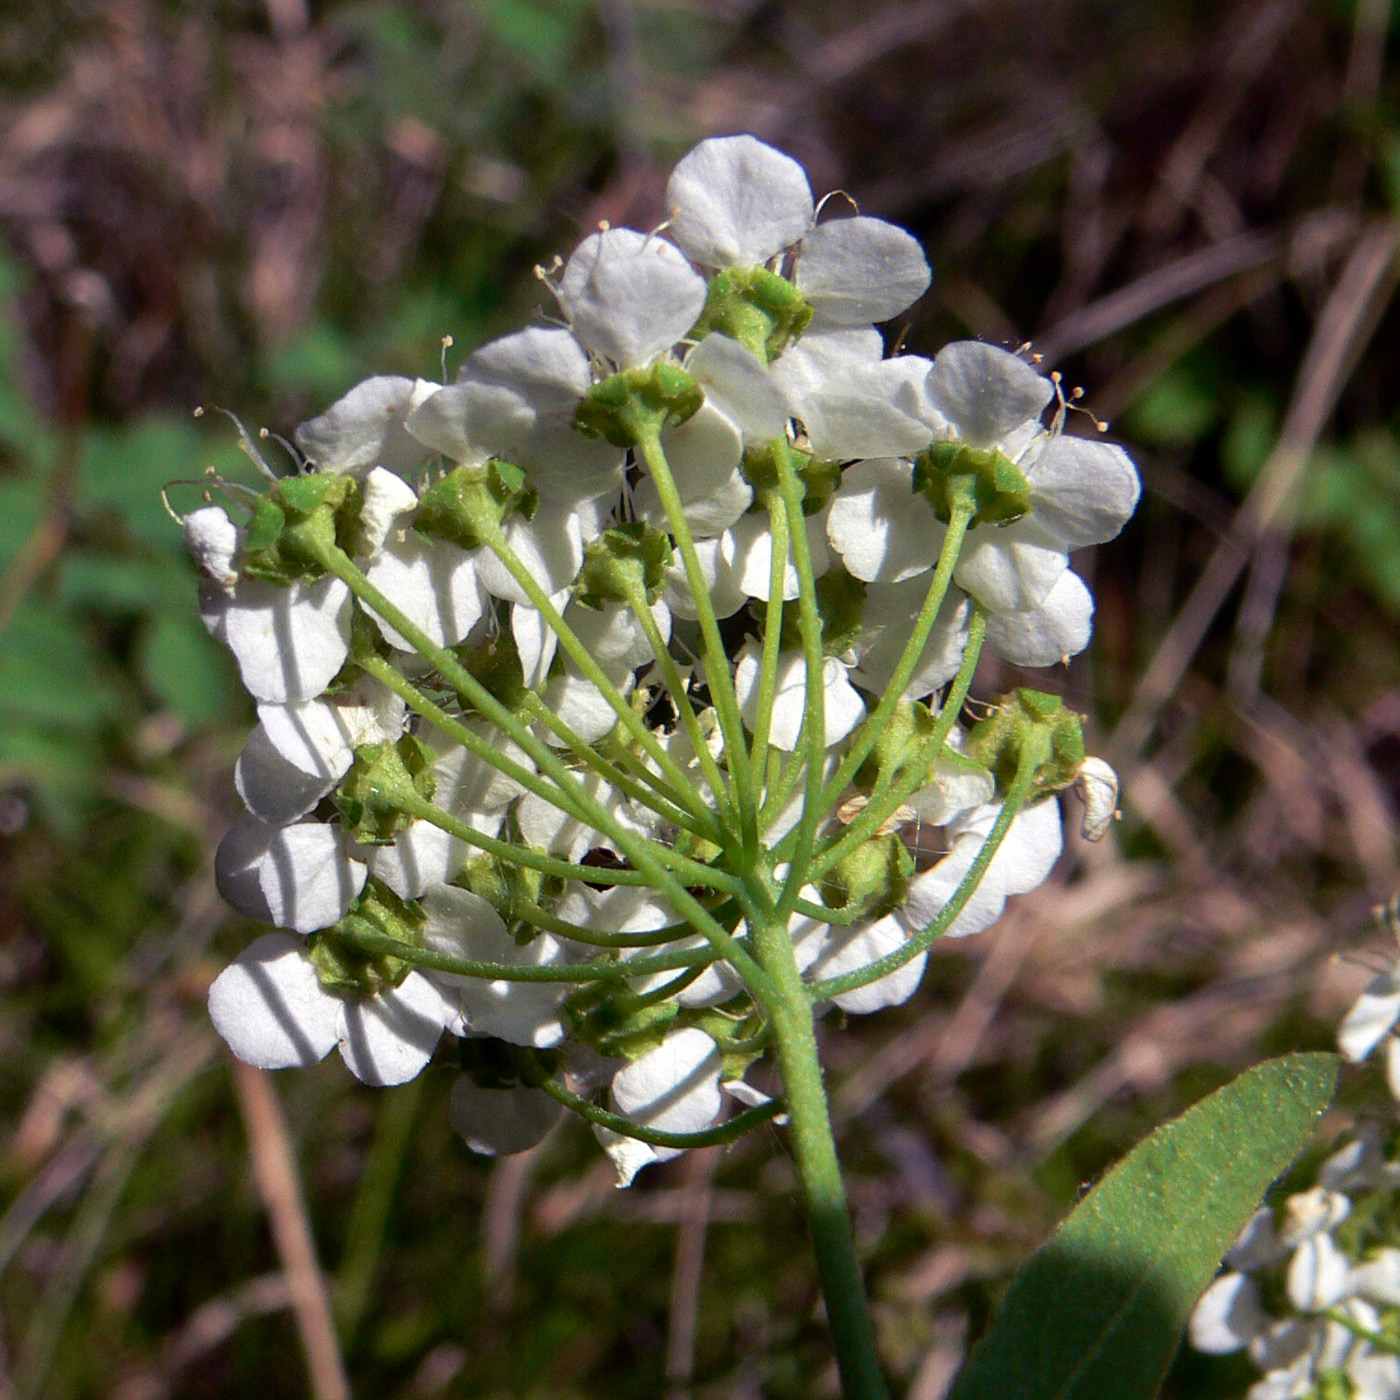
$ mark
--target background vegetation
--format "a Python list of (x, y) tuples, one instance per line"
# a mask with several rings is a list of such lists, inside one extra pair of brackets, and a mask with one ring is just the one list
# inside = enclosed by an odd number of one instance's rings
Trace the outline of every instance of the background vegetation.
[[(237, 806), (230, 773), (252, 713), (195, 614), (193, 577), (158, 489), (237, 459), (226, 425), (189, 409), (218, 402), (283, 433), (370, 371), (434, 375), (446, 333), (457, 356), (540, 305), (532, 270), (601, 220), (657, 223), (668, 165), (702, 134), (747, 129), (793, 152), (814, 176), (925, 239), (937, 279), (907, 324), (906, 345), (930, 353), (951, 336), (1034, 343), (1138, 455), (1147, 495), (1125, 537), (1075, 564), (1097, 577), (1097, 639), (1062, 684), (1126, 779), (1125, 820), (1103, 849), (1072, 844), (1055, 882), (986, 935), (939, 949), (913, 1002), (827, 1036), (836, 1107), (887, 1363), (909, 1400), (937, 1400), (1011, 1273), (1088, 1182), (1150, 1127), (1265, 1052), (1322, 1046), (1365, 974), (1337, 954), (1392, 958), (1368, 912), (1395, 890), (1400, 793), (1400, 318), (1393, 303), (1400, 229), (1400, 112), (1390, 0), (871, 0), (57, 0), (0, 5), (0, 769), (0, 1394), (17, 1398), (303, 1397), (309, 1380), (295, 1319), (307, 1272), (278, 1150), (290, 1142), (356, 1397), (818, 1397), (836, 1394), (790, 1168), (776, 1132), (648, 1172), (625, 1194), (580, 1128), (497, 1165), (469, 1156), (447, 1126), (448, 1066), (392, 1092), (361, 1088), (337, 1062), (273, 1080), (286, 1118), (218, 1045), (202, 1009), (208, 981), (250, 934), (216, 899), (210, 854)], [(1170, 1394), (1237, 1394), (1248, 1367), (1183, 1357)], [(1015, 680), (988, 667), (981, 694)]]

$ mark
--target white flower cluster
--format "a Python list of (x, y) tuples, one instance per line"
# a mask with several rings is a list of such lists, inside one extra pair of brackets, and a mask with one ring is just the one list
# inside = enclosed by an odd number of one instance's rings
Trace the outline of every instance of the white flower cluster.
[[(918, 984), (932, 936), (976, 933), (1049, 875), (1063, 842), (1056, 790), (1078, 783), (1096, 835), (1117, 807), (1112, 770), (1084, 756), (1078, 722), (1051, 696), (1022, 690), (968, 731), (959, 718), (982, 642), (1018, 666), (1054, 665), (1087, 645), (1093, 603), (1068, 554), (1115, 536), (1137, 503), (1138, 476), (1119, 447), (1064, 434), (1065, 398), (1022, 356), (975, 341), (888, 359), (877, 324), (905, 311), (930, 283), (923, 252), (904, 230), (863, 215), (822, 221), (801, 166), (749, 136), (706, 140), (674, 169), (662, 231), (602, 228), (545, 278), (560, 317), (483, 345), (451, 384), (373, 377), (295, 433), (302, 469), (241, 509), (210, 503), (184, 518), (210, 630), (231, 649), (260, 715), (235, 774), (248, 813), (218, 849), (219, 888), (236, 909), (271, 926), (213, 984), (210, 1013), (236, 1055), (263, 1068), (312, 1064), (334, 1048), (366, 1083), (400, 1083), (423, 1069), (446, 1029), (462, 1048), (453, 1120), (477, 1151), (512, 1152), (536, 1142), (566, 1104), (592, 1118), (625, 1179), (722, 1117), (722, 1086), (759, 1116), (779, 1110), (741, 1078), (765, 1049), (776, 962), (793, 965), (814, 1001), (861, 1013), (907, 999)], [(919, 870), (900, 832), (941, 826), (949, 853)]]
[[(1199, 1300), (1190, 1323), (1189, 1340), (1202, 1353), (1227, 1354), (1245, 1350), (1264, 1374), (1248, 1391), (1248, 1400), (1300, 1400), (1337, 1395), (1345, 1400), (1400, 1400), (1400, 1159), (1382, 1124), (1369, 1121), (1319, 1166), (1315, 1186), (1287, 1197), (1280, 1220), (1269, 1207), (1257, 1212), (1225, 1259), (1225, 1270)], [(1396, 1022), (1400, 1019), (1400, 967), (1375, 978), (1341, 1024), (1338, 1039), (1345, 1058), (1360, 1063), (1385, 1042), (1387, 1083), (1397, 1098)], [(1265, 1298), (1275, 1299), (1277, 1311), (1266, 1310)]]

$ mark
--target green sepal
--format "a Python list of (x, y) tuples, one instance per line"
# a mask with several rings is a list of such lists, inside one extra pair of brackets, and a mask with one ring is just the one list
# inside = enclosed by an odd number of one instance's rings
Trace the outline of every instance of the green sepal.
[(386, 938), (419, 947), (424, 916), (417, 906), (401, 899), (378, 880), (371, 878), (339, 924), (311, 935), (307, 941), (307, 950), (322, 986), (337, 994), (370, 995), (386, 987), (398, 987), (413, 968), (413, 963), (395, 956), (367, 951), (362, 945), (364, 935)]
[(458, 1040), (459, 1067), (481, 1088), (504, 1090), (521, 1086), (535, 1088), (554, 1076), (563, 1065), (563, 1057), (560, 1051), (516, 1045), (493, 1037), (467, 1036)]
[(324, 573), (324, 560), (330, 551), (347, 546), (357, 526), (360, 488), (353, 477), (339, 474), (317, 473), (282, 479), (255, 503), (241, 557), (241, 571), (264, 581), (287, 584), (296, 579), (316, 578)]
[(415, 819), (406, 808), (433, 797), (436, 781), (432, 766), (439, 756), (415, 735), (405, 733), (398, 741), (362, 746), (356, 750), (353, 764), (338, 788), (337, 797), (342, 823), (358, 843), (366, 845), (386, 845)]
[(470, 858), (456, 878), (456, 883), (491, 904), (509, 924), (519, 922), (523, 905), (539, 906), (548, 887), (558, 883), (538, 870), (506, 862), (493, 855), (480, 854)]
[(524, 472), (510, 463), (493, 461), (484, 466), (460, 466), (430, 485), (421, 497), (413, 520), (414, 528), (427, 539), (442, 538), (469, 551), (497, 538), (504, 522), (517, 514), (531, 520), (538, 505), (538, 492), (526, 485)]
[(859, 918), (880, 919), (904, 903), (915, 868), (914, 857), (896, 834), (869, 838), (845, 856), (823, 877), (820, 887), (823, 903), (829, 908), (845, 910)]
[[(916, 702), (900, 701), (877, 733), (873, 748), (856, 772), (853, 781), (857, 788), (869, 793), (883, 777), (887, 785), (893, 781), (912, 759), (914, 753), (933, 730), (937, 719), (926, 705)], [(852, 738), (852, 743), (860, 743), (866, 720)]]
[(696, 340), (716, 331), (740, 342), (765, 364), (777, 358), (809, 325), (815, 313), (799, 289), (785, 278), (762, 267), (730, 268), (720, 270), (710, 282), (706, 303), (689, 337)]
[[(826, 656), (842, 656), (860, 636), (867, 585), (839, 567), (833, 567), (817, 581), (814, 589), (817, 611), (822, 620), (822, 649)], [(803, 646), (801, 612), (795, 605), (784, 608), (780, 637), (780, 650), (800, 650)]]
[(482, 641), (453, 648), (465, 667), (497, 701), (514, 713), (520, 713), (529, 692), (524, 683), (523, 668), (513, 633), (506, 627), (502, 627)]
[(678, 365), (662, 359), (645, 368), (631, 369), (613, 374), (590, 388), (575, 411), (575, 426), (588, 437), (601, 438), (618, 447), (627, 449), (656, 434), (670, 421), (683, 422), (697, 412), (704, 400), (703, 392), (695, 378)]
[(959, 442), (936, 442), (915, 459), (914, 490), (923, 494), (940, 520), (947, 524), (959, 503), (968, 502), (975, 508), (972, 524), (1007, 524), (1029, 513), (1032, 507), (1029, 482), (1019, 467), (1003, 454), (992, 448), (973, 448)]
[(657, 601), (666, 587), (666, 573), (675, 552), (667, 535), (641, 521), (631, 521), (607, 529), (586, 547), (584, 563), (574, 587), (577, 600), (589, 608), (600, 609), (608, 602), (630, 602), (642, 591), (649, 605)]
[(1072, 786), (1086, 757), (1081, 717), (1065, 707), (1060, 696), (1023, 688), (1004, 698), (995, 711), (972, 728), (964, 749), (967, 757), (991, 770), (1002, 788), (1008, 787), (1014, 778), (1024, 746), (1035, 742), (1045, 753), (1034, 776), (1033, 790), (1039, 792), (1057, 791)]
[(754, 490), (755, 508), (766, 508), (768, 501), (781, 498), (780, 475), (774, 453), (786, 451), (802, 489), (802, 508), (804, 516), (816, 515), (825, 507), (840, 484), (841, 472), (839, 464), (820, 458), (784, 442), (752, 447), (745, 450), (740, 466), (743, 476)]
[(749, 1068), (766, 1054), (767, 1043), (755, 1043), (757, 1033), (762, 1027), (761, 1019), (752, 1015), (739, 1019), (716, 1006), (693, 1014), (691, 1024), (712, 1037), (718, 1047), (722, 1058), (721, 1081), (741, 1080)]
[(672, 999), (653, 1003), (623, 987), (600, 979), (584, 985), (564, 1002), (564, 1008), (574, 1035), (606, 1057), (636, 1061), (662, 1044), (677, 1018), (681, 1007)]

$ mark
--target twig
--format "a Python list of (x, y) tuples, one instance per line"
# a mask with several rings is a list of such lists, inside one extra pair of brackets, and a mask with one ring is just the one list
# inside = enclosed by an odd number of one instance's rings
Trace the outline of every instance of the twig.
[(1358, 241), (1322, 311), (1299, 375), (1293, 398), (1279, 438), (1225, 538), (1221, 540), (1177, 618), (1163, 639), (1109, 745), (1120, 768), (1134, 760), (1152, 731), (1161, 707), (1176, 689), (1225, 600), (1244, 569), (1258, 541), (1275, 522), (1299, 478), (1344, 385), (1373, 320), (1373, 304), (1380, 293), (1388, 296), (1399, 235), (1389, 220), (1372, 227)]
[(317, 1260), (289, 1142), (286, 1123), (270, 1079), (265, 1072), (234, 1061), (234, 1075), (240, 1108), (245, 1124), (256, 1185), (268, 1216), (307, 1361), (311, 1391), (315, 1400), (350, 1400), (350, 1394), (335, 1332), (326, 1288)]

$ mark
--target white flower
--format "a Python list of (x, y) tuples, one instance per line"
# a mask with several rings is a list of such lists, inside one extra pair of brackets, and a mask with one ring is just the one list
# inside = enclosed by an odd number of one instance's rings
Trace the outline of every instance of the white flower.
[[(722, 1105), (719, 1081), (723, 1061), (715, 1041), (703, 1031), (690, 1027), (670, 1032), (660, 1045), (618, 1072), (612, 1080), (611, 1094), (614, 1111), (642, 1126), (665, 1132), (692, 1133), (710, 1127), (718, 1116)], [(599, 1136), (618, 1170), (620, 1187), (629, 1185), (637, 1170), (650, 1162), (667, 1160), (679, 1155), (682, 1149), (649, 1145), (600, 1129)]]
[[(599, 831), (538, 794), (529, 793), (520, 800), (515, 813), (522, 840), (528, 845), (571, 861), (578, 861), (591, 849), (602, 847), (612, 848), (613, 843)], [(587, 795), (600, 803), (620, 826), (639, 835), (649, 835), (654, 828), (655, 818), (598, 774), (584, 771), (577, 774), (578, 785)]]
[(1353, 1062), (1361, 1062), (1391, 1033), (1400, 1017), (1400, 966), (1373, 979), (1343, 1020), (1338, 1035), (1339, 1046), (1344, 1056)]
[(921, 248), (907, 232), (876, 218), (837, 219), (813, 229), (814, 203), (805, 173), (797, 162), (748, 135), (713, 138), (700, 143), (676, 165), (667, 187), (667, 204), (673, 215), (669, 233), (693, 260), (708, 267), (763, 265), (792, 245), (799, 245), (794, 279), (818, 314), (833, 324), (848, 325), (887, 320), (909, 307), (927, 288), (931, 276)]
[(310, 1066), (337, 1046), (348, 1068), (366, 1084), (391, 1085), (412, 1079), (427, 1063), (444, 1029), (459, 1022), (459, 1009), (429, 975), (411, 971), (400, 984), (363, 997), (344, 997), (325, 990), (301, 941), (285, 933), (270, 933), (257, 939), (212, 983), (208, 1005), (214, 1025), (238, 1059), (264, 1069)]
[[(861, 634), (853, 646), (859, 660), (853, 676), (855, 683), (875, 695), (882, 695), (889, 687), (928, 593), (927, 579), (917, 578), (894, 584), (869, 584), (861, 616)], [(960, 668), (966, 648), (971, 610), (967, 597), (951, 587), (937, 614), (927, 640), (900, 698), (913, 701), (928, 695), (952, 679)]]
[(198, 509), (183, 518), (181, 525), (187, 548), (202, 573), (226, 593), (231, 593), (238, 581), (236, 565), (238, 552), (241, 546), (241, 532), (222, 507), (210, 505)]
[(1074, 785), (1084, 804), (1082, 834), (1088, 841), (1097, 842), (1106, 835), (1116, 817), (1118, 808), (1119, 782), (1116, 772), (1105, 760), (1088, 756), (1079, 768)]
[[(860, 971), (881, 958), (897, 951), (907, 942), (910, 930), (897, 913), (877, 920), (848, 926), (821, 925), (818, 938), (804, 940), (815, 953), (810, 962), (800, 957), (807, 980), (825, 980)], [(835, 995), (831, 1001), (850, 1014), (869, 1014), (884, 1007), (902, 1004), (912, 996), (921, 982), (927, 959), (925, 951), (883, 977), (864, 986)]]
[(1091, 635), (1094, 606), (1092, 595), (1078, 575), (1066, 569), (1036, 607), (1027, 610), (988, 614), (985, 640), (996, 654), (1015, 665), (1034, 668), (1054, 666), (1080, 653), (1088, 644)]
[(1295, 1251), (1287, 1273), (1287, 1288), (1289, 1299), (1300, 1312), (1314, 1312), (1333, 1306), (1353, 1292), (1349, 1262), (1337, 1247), (1330, 1234), (1319, 1232), (1303, 1240)]
[(218, 847), (215, 864), (216, 880), (221, 897), (240, 912), (267, 924), (305, 934), (337, 924), (362, 889), (368, 874), (365, 864), (351, 857), (347, 835), (339, 826), (313, 821), (272, 827), (249, 815), (229, 830)]
[(471, 1151), (488, 1156), (505, 1156), (526, 1151), (541, 1142), (563, 1115), (564, 1108), (540, 1089), (527, 1087), (483, 1088), (464, 1074), (454, 1085), (450, 1099), (450, 1117), (453, 1127), (463, 1138)]

